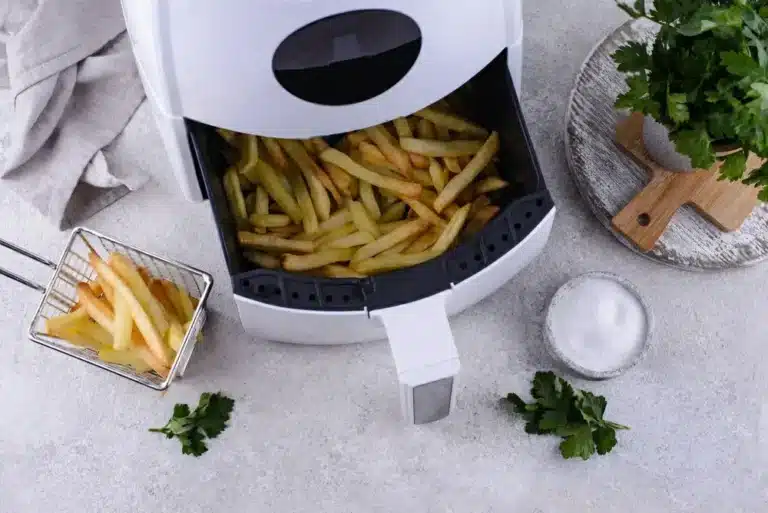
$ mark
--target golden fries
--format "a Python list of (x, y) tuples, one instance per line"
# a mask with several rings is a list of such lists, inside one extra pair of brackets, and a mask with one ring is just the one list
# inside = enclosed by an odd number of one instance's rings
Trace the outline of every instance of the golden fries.
[(471, 205), (465, 205), (464, 207), (460, 208), (450, 221), (432, 248), (432, 251), (441, 254), (448, 250), (452, 244), (456, 241), (467, 219)]
[(484, 144), (480, 141), (464, 140), (446, 141), (410, 138), (401, 138), (400, 143), (403, 148), (410, 152), (429, 157), (457, 157), (477, 154)]
[(339, 262), (350, 261), (356, 250), (349, 248), (338, 248), (336, 249), (327, 249), (308, 255), (298, 255), (286, 254), (283, 258), (283, 268), (288, 271), (305, 271), (319, 268)]
[[(321, 136), (303, 140), (291, 140), (224, 133), (242, 152), (239, 165), (239, 186), (229, 174), (225, 188), (234, 217), (238, 222), (238, 237), (245, 259), (257, 267), (305, 273), (315, 276), (355, 278), (417, 264), (440, 255), (466, 236), (481, 230), (501, 209), (491, 204), (491, 193), (510, 186), (498, 171), (499, 135), (451, 112), (451, 104), (444, 100), (409, 116), (396, 118), (390, 122), (349, 133), (332, 148)], [(166, 294), (175, 310), (179, 310), (177, 295), (166, 288)], [(115, 296), (107, 284), (103, 295), (108, 298)], [(240, 198), (245, 190), (254, 191), (241, 203)]]
[(398, 194), (409, 197), (418, 197), (421, 193), (422, 188), (419, 184), (382, 176), (365, 168), (340, 151), (333, 148), (329, 148), (320, 154), (320, 158), (325, 162), (329, 162), (338, 166), (357, 178), (363, 181), (384, 189), (390, 190)]
[(349, 208), (353, 222), (359, 231), (370, 233), (374, 238), (379, 237), (381, 232), (379, 226), (374, 221), (367, 208), (359, 202), (355, 201), (349, 202)]
[(438, 111), (431, 108), (425, 108), (415, 113), (416, 116), (423, 118), (438, 126), (442, 126), (451, 130), (483, 138), (488, 137), (488, 131), (482, 127), (460, 117), (450, 114)]
[(246, 246), (264, 250), (294, 251), (304, 253), (311, 253), (315, 246), (313, 242), (309, 241), (302, 241), (282, 238), (272, 235), (263, 235), (247, 232), (238, 232), (239, 243)]
[(434, 204), (434, 210), (439, 214), (449, 204), (467, 187), (468, 187), (477, 176), (490, 162), (499, 150), (499, 138), (498, 133), (494, 132), (483, 145), (481, 149), (474, 157), (461, 173), (453, 177), (442, 192), (438, 196)]
[(402, 148), (398, 146), (396, 141), (388, 131), (383, 126), (370, 127), (365, 129), (366, 133), (384, 155), (389, 162), (393, 163), (404, 176), (409, 176), (411, 168), (410, 158), (407, 152)]
[(247, 225), (247, 211), (237, 170), (232, 168), (225, 173), (223, 181), (225, 193), (229, 201), (232, 213), (239, 227)]
[(356, 270), (356, 265), (365, 259), (370, 258), (379, 254), (407, 239), (426, 230), (429, 225), (426, 221), (420, 219), (408, 222), (389, 233), (379, 238), (373, 242), (362, 247), (355, 252), (351, 267)]
[(286, 187), (278, 173), (269, 164), (262, 160), (258, 162), (254, 169), (258, 176), (260, 185), (264, 187), (269, 196), (282, 208), (283, 212), (291, 218), (295, 223), (301, 223), (303, 218), (303, 214), (291, 193), (290, 187)]
[[(130, 289), (144, 310), (147, 312), (153, 323), (161, 335), (165, 334), (169, 326), (169, 323), (162, 306), (151, 293), (147, 285), (131, 261), (126, 257), (118, 253), (112, 253), (108, 260), (108, 264), (126, 284)], [(117, 290), (115, 294), (117, 297)]]

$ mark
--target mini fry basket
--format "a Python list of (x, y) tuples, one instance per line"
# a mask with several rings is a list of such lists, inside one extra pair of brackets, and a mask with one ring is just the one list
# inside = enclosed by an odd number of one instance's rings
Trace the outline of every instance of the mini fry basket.
[[(43, 297), (31, 323), (28, 336), (32, 341), (156, 390), (166, 390), (175, 377), (183, 375), (200, 334), (206, 317), (205, 306), (213, 284), (213, 279), (208, 273), (136, 248), (94, 231), (81, 227), (73, 229), (65, 250), (57, 263), (30, 252), (10, 242), (0, 239), (0, 245), (55, 270), (47, 286), (40, 285), (6, 269), (0, 268), (0, 274), (42, 293)], [(151, 371), (140, 373), (129, 366), (105, 362), (99, 359), (97, 351), (69, 343), (65, 340), (47, 335), (45, 331), (46, 319), (68, 313), (77, 301), (77, 283), (95, 279), (96, 273), (88, 262), (89, 246), (103, 258), (109, 253), (118, 252), (129, 258), (137, 266), (143, 266), (156, 278), (162, 278), (171, 281), (180, 289), (198, 300), (189, 328), (172, 364), (169, 374), (166, 379)]]

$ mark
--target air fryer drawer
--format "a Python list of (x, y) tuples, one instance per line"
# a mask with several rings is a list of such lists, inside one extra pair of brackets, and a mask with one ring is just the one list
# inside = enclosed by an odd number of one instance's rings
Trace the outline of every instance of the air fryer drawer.
[(221, 180), (232, 156), (228, 154), (228, 147), (212, 126), (187, 119), (189, 139), (201, 187), (210, 201), (235, 294), (267, 304), (291, 309), (326, 311), (369, 311), (419, 300), (445, 290), (471, 277), (517, 246), (547, 215), (555, 206), (546, 188), (507, 66), (506, 49), (467, 83), (451, 95), (451, 103), (457, 106), (463, 115), (489, 129), (499, 131), (501, 142), (499, 170), (502, 177), (513, 185), (492, 195), (493, 203), (500, 206), (501, 210), (482, 232), (441, 256), (418, 266), (362, 279), (331, 279), (300, 275), (279, 270), (261, 269), (243, 258), (237, 238), (237, 228), (230, 213)]

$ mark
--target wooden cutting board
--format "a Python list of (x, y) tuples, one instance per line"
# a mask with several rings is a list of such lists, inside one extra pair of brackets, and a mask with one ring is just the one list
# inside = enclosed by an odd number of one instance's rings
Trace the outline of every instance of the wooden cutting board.
[[(616, 124), (616, 138), (618, 145), (651, 173), (651, 181), (612, 220), (612, 226), (643, 251), (650, 251), (664, 232), (678, 209), (687, 204), (694, 206), (698, 212), (722, 230), (727, 232), (739, 230), (758, 202), (759, 189), (738, 182), (718, 181), (718, 164), (710, 170), (700, 170), (688, 172), (672, 172), (661, 167), (652, 160), (645, 148), (642, 135), (644, 118), (642, 114), (635, 113)], [(752, 154), (748, 160), (748, 170), (756, 169), (762, 165), (763, 160)]]

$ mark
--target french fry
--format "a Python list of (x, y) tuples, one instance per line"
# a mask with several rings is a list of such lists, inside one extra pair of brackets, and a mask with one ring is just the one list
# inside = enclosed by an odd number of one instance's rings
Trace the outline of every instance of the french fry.
[(400, 220), (405, 216), (407, 206), (404, 202), (399, 201), (386, 208), (379, 220), (378, 219), (379, 223), (387, 223)]
[(305, 139), (300, 141), (309, 155), (313, 155), (315, 153), (315, 149), (310, 140), (309, 139)]
[(413, 220), (399, 220), (401, 221), (396, 221), (384, 223), (379, 224), (378, 226), (382, 234), (387, 234), (411, 222)]
[(287, 169), (288, 165), (287, 159), (282, 149), (279, 144), (275, 139), (268, 137), (262, 137), (261, 139), (271, 159), (276, 166), (281, 169)]
[(509, 186), (509, 183), (500, 178), (496, 177), (488, 177), (477, 183), (474, 192), (475, 194), (480, 195), (503, 189)]
[(72, 327), (74, 330), (103, 347), (110, 347), (112, 344), (112, 335), (98, 324), (89, 320)]
[(332, 264), (351, 260), (356, 250), (350, 248), (343, 249), (328, 249), (307, 255), (298, 255), (286, 254), (283, 258), (283, 268), (288, 271), (305, 271), (320, 268)]
[(405, 176), (394, 163), (390, 162), (376, 145), (371, 142), (364, 141), (358, 146), (359, 156), (359, 161), (365, 165), (370, 165), (383, 167), (394, 172), (396, 177), (401, 177)]
[(409, 138), (400, 138), (400, 144), (403, 149), (409, 152), (429, 157), (457, 157), (477, 154), (484, 142), (471, 140), (460, 140), (446, 141), (425, 139)]
[[(396, 118), (393, 122), (398, 138), (408, 137), (413, 137), (413, 132), (406, 118)], [(430, 163), (429, 159), (421, 155), (410, 153), (409, 157), (413, 166), (417, 168), (425, 169), (429, 168)]]
[(439, 256), (440, 255), (432, 251), (426, 251), (421, 253), (407, 254), (397, 254), (383, 255), (357, 262), (353, 262), (352, 267), (356, 272), (369, 275), (392, 271), (418, 265)]
[(48, 335), (54, 337), (64, 340), (74, 345), (81, 347), (99, 350), (102, 346), (99, 342), (89, 337), (73, 327), (61, 329), (57, 328), (53, 331), (46, 332)]
[(432, 187), (433, 185), (431, 177), (428, 171), (420, 169), (413, 169), (412, 173), (414, 181), (424, 187)]
[[(168, 366), (170, 362), (162, 337), (152, 320), (132, 291), (129, 287), (110, 266), (105, 263), (99, 256), (92, 252), (89, 256), (89, 262), (98, 275), (114, 289), (114, 293), (124, 296), (128, 303), (134, 321), (146, 344), (155, 357), (164, 365)], [(142, 280), (141, 285), (146, 287)]]
[(289, 216), (276, 214), (253, 214), (249, 219), (254, 226), (265, 228), (276, 228), (289, 226), (292, 222)]
[(239, 138), (239, 144), (241, 151), (241, 158), (238, 164), (238, 166), (241, 170), (255, 165), (255, 164), (259, 159), (259, 154), (258, 137), (253, 135), (241, 134)]
[(410, 176), (411, 165), (408, 153), (398, 146), (396, 141), (388, 131), (382, 125), (366, 128), (365, 132), (381, 151), (388, 160), (394, 164), (404, 176)]
[(257, 214), (264, 215), (269, 214), (269, 195), (266, 190), (262, 185), (259, 185), (256, 190), (255, 195), (254, 213)]
[(333, 183), (325, 172), (315, 161), (303, 145), (294, 140), (281, 139), (279, 142), (288, 155), (298, 166), (307, 182), (311, 196), (319, 219), (323, 221), (329, 219), (331, 207), (328, 191), (332, 195), (337, 203), (341, 204), (341, 198), (340, 194)]
[(106, 303), (103, 299), (95, 296), (90, 288), (87, 284), (81, 282), (76, 287), (78, 299), (83, 308), (83, 310), (87, 312), (88, 316), (111, 334), (113, 333), (113, 314), (111, 306)]
[(379, 226), (375, 222), (371, 215), (369, 210), (363, 206), (360, 202), (353, 201), (350, 202), (348, 207), (352, 217), (353, 222), (359, 231), (370, 233), (374, 238), (378, 238), (381, 233)]
[(330, 278), (357, 279), (361, 279), (367, 277), (364, 275), (356, 272), (344, 265), (332, 264), (323, 267), (319, 269), (321, 275)]
[[(330, 178), (334, 183), (342, 195), (349, 197), (352, 195), (352, 183), (354, 178), (337, 166), (328, 163), (324, 163), (325, 168)], [(311, 140), (318, 155), (320, 153), (329, 147), (329, 145), (322, 138), (316, 137)]]
[(269, 195), (295, 223), (301, 223), (303, 218), (303, 214), (291, 193), (290, 187), (283, 183), (282, 178), (273, 167), (261, 159), (254, 168), (259, 178), (259, 182), (264, 188)]
[(354, 224), (349, 223), (341, 227), (333, 230), (327, 233), (315, 241), (315, 247), (317, 248), (324, 247), (333, 242), (354, 233), (358, 230)]
[(437, 192), (441, 192), (445, 187), (447, 183), (447, 177), (445, 172), (443, 168), (438, 161), (439, 160), (432, 158), (434, 159), (430, 159), (429, 173), (433, 184)]
[(137, 267), (136, 269), (138, 273), (146, 285), (149, 286), (153, 278), (152, 277), (152, 273), (145, 267)]
[(482, 149), (478, 152), (460, 174), (454, 176), (438, 196), (434, 203), (433, 207), (436, 212), (440, 213), (451, 203), (455, 200), (462, 190), (469, 186), (472, 182), (498, 152), (500, 143), (498, 133), (494, 132), (483, 145)]
[(237, 141), (238, 134), (235, 132), (227, 129), (221, 128), (217, 128), (217, 132), (227, 143), (231, 145), (235, 145)]
[(184, 318), (187, 322), (191, 321), (197, 306), (197, 302), (196, 299), (191, 297), (184, 288), (180, 287), (176, 287), (177, 290), (181, 308), (184, 313)]
[(419, 139), (437, 139), (436, 129), (435, 125), (430, 122), (429, 120), (421, 118), (422, 119), (418, 119), (418, 123), (416, 132)]
[(381, 213), (373, 187), (369, 182), (362, 182), (360, 185), (360, 199), (363, 205), (372, 219), (376, 221), (381, 217)]
[(422, 186), (418, 184), (414, 183), (382, 176), (365, 168), (340, 151), (333, 148), (329, 148), (320, 154), (321, 160), (335, 164), (350, 174), (361, 180), (381, 188), (389, 190), (407, 197), (417, 197), (421, 194)]
[(432, 108), (425, 108), (415, 113), (414, 115), (428, 120), (438, 126), (442, 126), (451, 130), (462, 133), (483, 138), (488, 138), (488, 131), (484, 128), (463, 118), (450, 114), (438, 111)]
[(465, 205), (458, 210), (458, 211), (451, 219), (432, 248), (432, 251), (438, 254), (441, 254), (448, 250), (452, 244), (456, 241), (468, 217), (471, 205)]
[(69, 327), (75, 326), (82, 322), (89, 322), (89, 316), (86, 310), (82, 306), (70, 313), (48, 318), (45, 322), (45, 332), (55, 337), (54, 333), (63, 331)]
[[(457, 157), (444, 157), (443, 160), (445, 170), (451, 173), (456, 174), (461, 173), (461, 167), (459, 164)], [(450, 131), (446, 128), (441, 126), (436, 126), (437, 139), (444, 141), (450, 141), (451, 139)]]
[(184, 338), (186, 332), (178, 322), (173, 322), (170, 326), (167, 336), (168, 341), (168, 345), (176, 352), (178, 352), (180, 348)]
[(269, 231), (272, 234), (277, 235), (284, 238), (290, 238), (303, 232), (304, 231), (301, 226), (292, 224), (284, 227), (278, 227), (270, 228)]
[[(419, 199), (426, 205), (434, 210), (434, 203), (437, 198), (437, 194), (433, 191), (428, 189), (424, 189)], [(452, 203), (444, 209), (444, 210), (441, 214), (448, 219), (454, 215), (458, 210), (458, 206)]]
[(334, 213), (328, 220), (320, 224), (317, 231), (312, 233), (302, 233), (296, 236), (294, 240), (306, 240), (308, 241), (315, 240), (325, 234), (333, 230), (341, 227), (352, 221), (352, 217), (350, 212), (347, 208), (343, 208)]
[[(147, 313), (160, 334), (164, 335), (168, 328), (169, 324), (162, 306), (154, 297), (151, 293), (147, 285), (131, 261), (126, 257), (119, 253), (113, 253), (109, 255), (108, 264), (128, 287), (141, 306)], [(117, 290), (114, 295), (117, 296)]]
[(347, 134), (346, 138), (349, 142), (352, 147), (358, 147), (361, 142), (367, 141), (370, 139), (365, 132), (361, 131), (354, 131), (356, 132), (351, 132)]
[(303, 241), (283, 238), (273, 235), (264, 235), (240, 231), (238, 234), (238, 238), (241, 245), (268, 251), (276, 251), (310, 253), (314, 250), (315, 244), (311, 241)]
[(229, 202), (231, 211), (238, 225), (243, 227), (247, 222), (247, 211), (244, 198), (242, 192), (239, 176), (236, 168), (230, 168), (225, 174), (223, 180), (224, 190)]
[(467, 224), (463, 234), (470, 236), (474, 235), (480, 232), (485, 226), (489, 222), (497, 215), (500, 210), (499, 206), (489, 205), (476, 212), (472, 218)]
[(419, 253), (427, 250), (433, 246), (441, 234), (441, 230), (434, 228), (421, 235), (408, 246), (404, 253), (408, 254)]
[(162, 306), (168, 319), (170, 324), (177, 323), (181, 323), (182, 321), (183, 312), (181, 313), (177, 310), (176, 306), (168, 295), (166, 289), (163, 285), (161, 280), (157, 279), (153, 279), (149, 286), (150, 291), (155, 298)]
[(131, 345), (131, 337), (133, 326), (133, 321), (127, 300), (123, 295), (119, 293), (115, 295), (114, 311), (113, 330), (113, 347), (117, 350), (127, 350)]
[(191, 318), (195, 309), (190, 298), (184, 290), (178, 287), (173, 283), (167, 280), (160, 280), (160, 281), (166, 292), (167, 297), (171, 300), (180, 321), (189, 321)]
[(121, 365), (130, 366), (138, 372), (140, 373), (148, 371), (153, 368), (143, 360), (139, 355), (132, 351), (124, 350), (117, 350), (106, 347), (100, 348), (98, 353), (99, 359), (105, 362)]
[(410, 246), (420, 235), (416, 235), (408, 238), (379, 254), (379, 256), (394, 254), (399, 254), (404, 252), (406, 248)]
[(428, 223), (420, 219), (411, 221), (387, 234), (360, 248), (355, 252), (352, 267), (355, 268), (354, 262), (359, 262), (377, 255), (385, 251), (416, 234), (419, 234), (427, 229)]
[(305, 233), (313, 233), (318, 230), (319, 222), (317, 213), (309, 191), (302, 175), (294, 170), (287, 171), (289, 177), (289, 181), (293, 190), (303, 217), (301, 222)]
[(281, 269), (281, 262), (279, 258), (273, 255), (264, 252), (249, 250), (244, 252), (245, 258), (251, 262), (265, 269)]
[(328, 249), (348, 249), (363, 246), (374, 241), (375, 237), (368, 232), (358, 231), (351, 234), (328, 242), (324, 247)]
[(403, 198), (403, 200), (419, 218), (423, 219), (433, 225), (440, 227), (445, 227), (446, 221), (441, 218), (427, 206), (420, 201), (408, 198)]
[(470, 218), (474, 217), (479, 211), (488, 206), (492, 204), (490, 200), (487, 196), (483, 195), (477, 197), (472, 203), (471, 207), (470, 214), (469, 213)]

